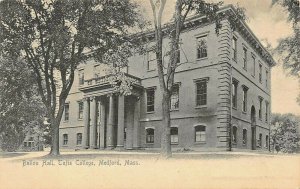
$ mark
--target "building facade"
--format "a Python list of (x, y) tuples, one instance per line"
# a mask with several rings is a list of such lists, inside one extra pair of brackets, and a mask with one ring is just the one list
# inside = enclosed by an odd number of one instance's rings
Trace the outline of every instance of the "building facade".
[[(215, 31), (215, 24), (208, 23), (205, 17), (197, 16), (187, 19), (185, 28), (181, 35), (180, 58), (180, 64), (175, 73), (175, 86), (171, 99), (171, 140), (172, 148), (185, 148), (197, 150), (227, 150), (230, 142), (233, 149), (269, 150), (271, 92), (271, 69), (276, 63), (245, 23), (241, 20), (235, 31), (232, 31), (229, 23), (225, 18), (222, 22), (222, 27), (218, 35)], [(108, 81), (109, 76), (105, 76), (105, 66), (92, 62), (80, 65), (77, 71), (75, 81), (67, 100), (63, 117), (60, 126), (60, 147), (72, 149), (112, 149), (116, 148), (125, 149), (137, 149), (160, 148), (162, 121), (162, 109), (161, 104), (162, 94), (160, 90), (156, 67), (155, 53), (150, 50), (144, 55), (136, 54), (129, 59), (128, 68), (124, 70), (125, 76), (133, 82), (131, 95), (125, 96), (118, 94)], [(145, 45), (149, 50), (154, 44), (154, 33), (150, 32), (146, 34), (149, 40)], [(234, 14), (236, 10), (231, 6), (227, 6), (220, 11), (228, 11)], [(163, 41), (163, 46), (167, 48), (169, 40), (166, 36)]]

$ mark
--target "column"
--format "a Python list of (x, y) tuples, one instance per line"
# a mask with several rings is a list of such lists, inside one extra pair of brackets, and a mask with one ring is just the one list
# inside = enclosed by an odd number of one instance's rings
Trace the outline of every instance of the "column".
[(105, 106), (105, 102), (106, 101), (102, 100), (100, 102), (100, 129), (99, 133), (100, 131), (99, 137), (100, 135), (99, 139), (100, 137), (99, 141), (100, 145), (99, 144), (100, 149), (104, 149), (105, 147), (105, 131), (106, 131), (105, 127), (106, 123), (104, 122), (106, 122), (105, 118), (106, 112)]
[(134, 121), (133, 119), (134, 123), (132, 124), (134, 124), (133, 133), (133, 148), (136, 148), (134, 149), (140, 148), (140, 100), (138, 96), (137, 99), (135, 103), (134, 110)]
[(125, 107), (124, 103), (125, 99), (124, 95), (119, 95), (118, 110), (118, 127), (117, 134), (118, 138), (117, 139), (117, 147), (119, 148), (123, 148), (124, 146), (124, 120), (125, 122), (124, 115), (124, 107)]
[(133, 106), (134, 102), (132, 98), (133, 97), (129, 97), (129, 100), (128, 107), (126, 107), (126, 126), (127, 130), (126, 135), (126, 149), (133, 149), (133, 130), (134, 118), (133, 114), (134, 114), (133, 112), (134, 108)]
[(90, 116), (91, 120), (90, 137), (90, 145), (92, 149), (96, 149), (97, 147), (97, 102), (96, 97), (91, 97), (90, 100)]
[(115, 104), (113, 96), (113, 94), (112, 93), (109, 97), (109, 112), (108, 116), (107, 131), (107, 147), (112, 148), (114, 147), (114, 117), (115, 115), (114, 116), (115, 109), (114, 111)]
[(84, 133), (83, 137), (84, 141), (83, 147), (87, 149), (88, 147), (89, 149), (89, 137), (90, 133), (89, 131), (90, 123), (89, 125), (90, 119), (90, 107), (89, 98), (84, 98), (84, 118), (83, 116), (84, 122)]

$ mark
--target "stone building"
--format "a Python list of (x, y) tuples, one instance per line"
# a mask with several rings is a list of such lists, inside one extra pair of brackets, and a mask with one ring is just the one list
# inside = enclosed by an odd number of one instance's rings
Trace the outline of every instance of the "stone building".
[[(222, 20), (222, 27), (218, 35), (215, 32), (215, 24), (209, 23), (205, 17), (196, 16), (187, 19), (184, 30), (181, 35), (182, 43), (180, 49), (180, 66), (176, 69), (175, 80), (176, 86), (171, 98), (171, 138), (172, 148), (186, 148), (198, 150), (227, 150), (230, 136), (233, 149), (246, 149), (269, 150), (271, 92), (271, 68), (276, 64), (271, 56), (250, 29), (245, 22), (240, 21), (236, 30), (232, 31), (228, 20)], [(62, 149), (67, 148), (74, 149), (78, 148), (107, 149), (119, 148), (123, 149), (135, 149), (160, 148), (162, 113), (161, 101), (162, 95), (159, 85), (154, 52), (150, 50), (144, 55), (137, 54), (130, 58), (128, 67), (124, 71), (126, 76), (134, 81), (131, 95), (127, 96), (118, 95), (114, 89), (108, 82), (103, 65), (92, 62), (80, 65), (77, 71), (75, 81), (67, 100), (63, 117), (60, 127), (60, 145)], [(153, 45), (154, 33), (147, 33), (149, 41), (146, 45), (150, 49)], [(223, 7), (221, 12), (228, 11), (234, 14), (236, 10), (231, 6)], [(166, 36), (163, 42), (164, 47), (168, 47), (169, 40)]]

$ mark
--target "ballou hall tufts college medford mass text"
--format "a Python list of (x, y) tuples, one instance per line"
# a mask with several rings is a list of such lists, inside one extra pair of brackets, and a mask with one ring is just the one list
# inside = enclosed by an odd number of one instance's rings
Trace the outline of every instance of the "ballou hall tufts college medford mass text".
[[(215, 24), (207, 22), (206, 18), (198, 15), (190, 18), (185, 23), (185, 28), (181, 35), (180, 60), (181, 65), (177, 69), (175, 75), (175, 86), (171, 99), (171, 144), (173, 149), (187, 149), (209, 151), (224, 151), (228, 148), (229, 125), (231, 123), (232, 150), (242, 149), (255, 150), (269, 150), (271, 85), (270, 80), (272, 67), (276, 64), (273, 59), (244, 21), (240, 21), (236, 30), (231, 30), (228, 20), (224, 20), (218, 36), (215, 31)], [(162, 116), (162, 109), (161, 104), (162, 94), (160, 90), (156, 67), (156, 60), (154, 51), (149, 51), (142, 55), (136, 54), (129, 59), (128, 67), (124, 71), (126, 76), (134, 81), (132, 87), (132, 94), (127, 96), (119, 95), (109, 83), (105, 71), (105, 66), (91, 61), (85, 64), (81, 64), (76, 71), (75, 81), (67, 99), (64, 114), (60, 126), (60, 149), (139, 149), (160, 148)], [(154, 45), (154, 32), (149, 32), (147, 46)], [(227, 6), (219, 10), (235, 12), (234, 6)], [(164, 46), (168, 46), (169, 39), (165, 37), (163, 42)]]

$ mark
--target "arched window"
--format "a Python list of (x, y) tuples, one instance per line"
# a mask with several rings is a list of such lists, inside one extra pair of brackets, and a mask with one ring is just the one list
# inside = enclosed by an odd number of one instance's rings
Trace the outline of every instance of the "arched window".
[(232, 140), (233, 144), (236, 144), (237, 142), (237, 127), (235, 126), (233, 126), (232, 131)]
[(195, 142), (205, 142), (206, 140), (206, 127), (201, 125), (199, 126), (195, 126)]
[(68, 134), (63, 134), (63, 145), (67, 145), (68, 143)]
[(266, 143), (265, 141), (266, 146), (265, 146), (268, 150), (269, 146), (269, 137), (270, 136), (266, 135)]
[(146, 129), (146, 143), (154, 143), (154, 129), (153, 128), (150, 128)]
[(259, 134), (259, 139), (258, 143), (259, 147), (262, 147), (262, 133)]
[(178, 128), (176, 127), (171, 127), (171, 143), (173, 144), (177, 144), (178, 142)]
[(76, 145), (77, 143), (77, 145), (81, 145), (82, 143), (82, 133), (77, 133), (77, 138), (76, 136), (77, 139)]
[(245, 129), (243, 129), (243, 145), (246, 145), (247, 143), (247, 130)]

